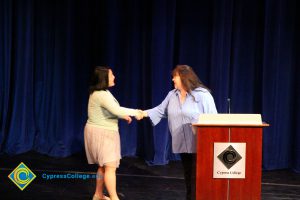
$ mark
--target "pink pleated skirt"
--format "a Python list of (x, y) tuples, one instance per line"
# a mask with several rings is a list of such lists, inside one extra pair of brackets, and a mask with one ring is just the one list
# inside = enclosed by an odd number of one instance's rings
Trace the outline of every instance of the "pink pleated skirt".
[(86, 124), (84, 131), (84, 136), (85, 148), (87, 159), (89, 164), (97, 164), (102, 167), (103, 166), (109, 166), (118, 168), (120, 163), (121, 156), (120, 145), (120, 136), (118, 131), (109, 130)]

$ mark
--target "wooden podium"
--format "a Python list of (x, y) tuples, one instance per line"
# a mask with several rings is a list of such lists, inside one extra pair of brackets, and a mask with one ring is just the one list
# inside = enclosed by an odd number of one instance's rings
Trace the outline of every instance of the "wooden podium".
[[(261, 200), (261, 177), (262, 155), (262, 128), (270, 125), (262, 123), (260, 115), (252, 114), (248, 115), (238, 114), (204, 114), (199, 117), (199, 123), (193, 124), (197, 129), (197, 154), (196, 177), (196, 200)], [(233, 147), (240, 144), (245, 148), (241, 157), (237, 147)], [(221, 150), (216, 154), (216, 146), (220, 144), (228, 148)], [(238, 165), (245, 167), (240, 171), (234, 168)], [(221, 176), (221, 178), (216, 178), (216, 176)], [(219, 167), (222, 169), (215, 169)]]

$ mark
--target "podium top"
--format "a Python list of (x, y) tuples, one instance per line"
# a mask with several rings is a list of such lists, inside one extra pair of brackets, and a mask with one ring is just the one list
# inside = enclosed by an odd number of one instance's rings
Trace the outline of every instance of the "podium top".
[(197, 123), (193, 124), (195, 126), (240, 126), (263, 127), (270, 126), (267, 124), (262, 122), (261, 115), (259, 114), (200, 114), (199, 118)]

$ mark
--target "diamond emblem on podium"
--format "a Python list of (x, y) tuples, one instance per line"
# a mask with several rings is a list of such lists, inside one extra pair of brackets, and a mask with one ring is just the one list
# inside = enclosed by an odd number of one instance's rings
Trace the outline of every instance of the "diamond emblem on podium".
[(217, 156), (218, 158), (224, 165), (228, 170), (233, 166), (240, 160), (243, 158), (241, 156), (231, 145), (229, 146), (221, 153)]

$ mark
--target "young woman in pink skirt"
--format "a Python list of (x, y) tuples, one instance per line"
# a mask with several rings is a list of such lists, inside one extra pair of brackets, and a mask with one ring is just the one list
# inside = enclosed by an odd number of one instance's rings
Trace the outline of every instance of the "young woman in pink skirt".
[[(116, 190), (116, 170), (119, 166), (121, 157), (120, 144), (120, 138), (118, 128), (118, 119), (124, 119), (130, 124), (132, 120), (130, 116), (135, 116), (138, 120), (142, 118), (142, 111), (138, 110), (121, 107), (118, 102), (107, 89), (115, 85), (114, 80), (115, 78), (112, 71), (109, 67), (96, 67), (93, 74), (90, 89), (90, 93), (88, 105), (88, 119), (84, 131), (84, 136), (86, 155), (89, 164), (98, 164), (96, 183), (96, 189), (92, 200), (119, 200)], [(104, 184), (105, 185), (110, 197), (105, 196), (103, 193)]]

